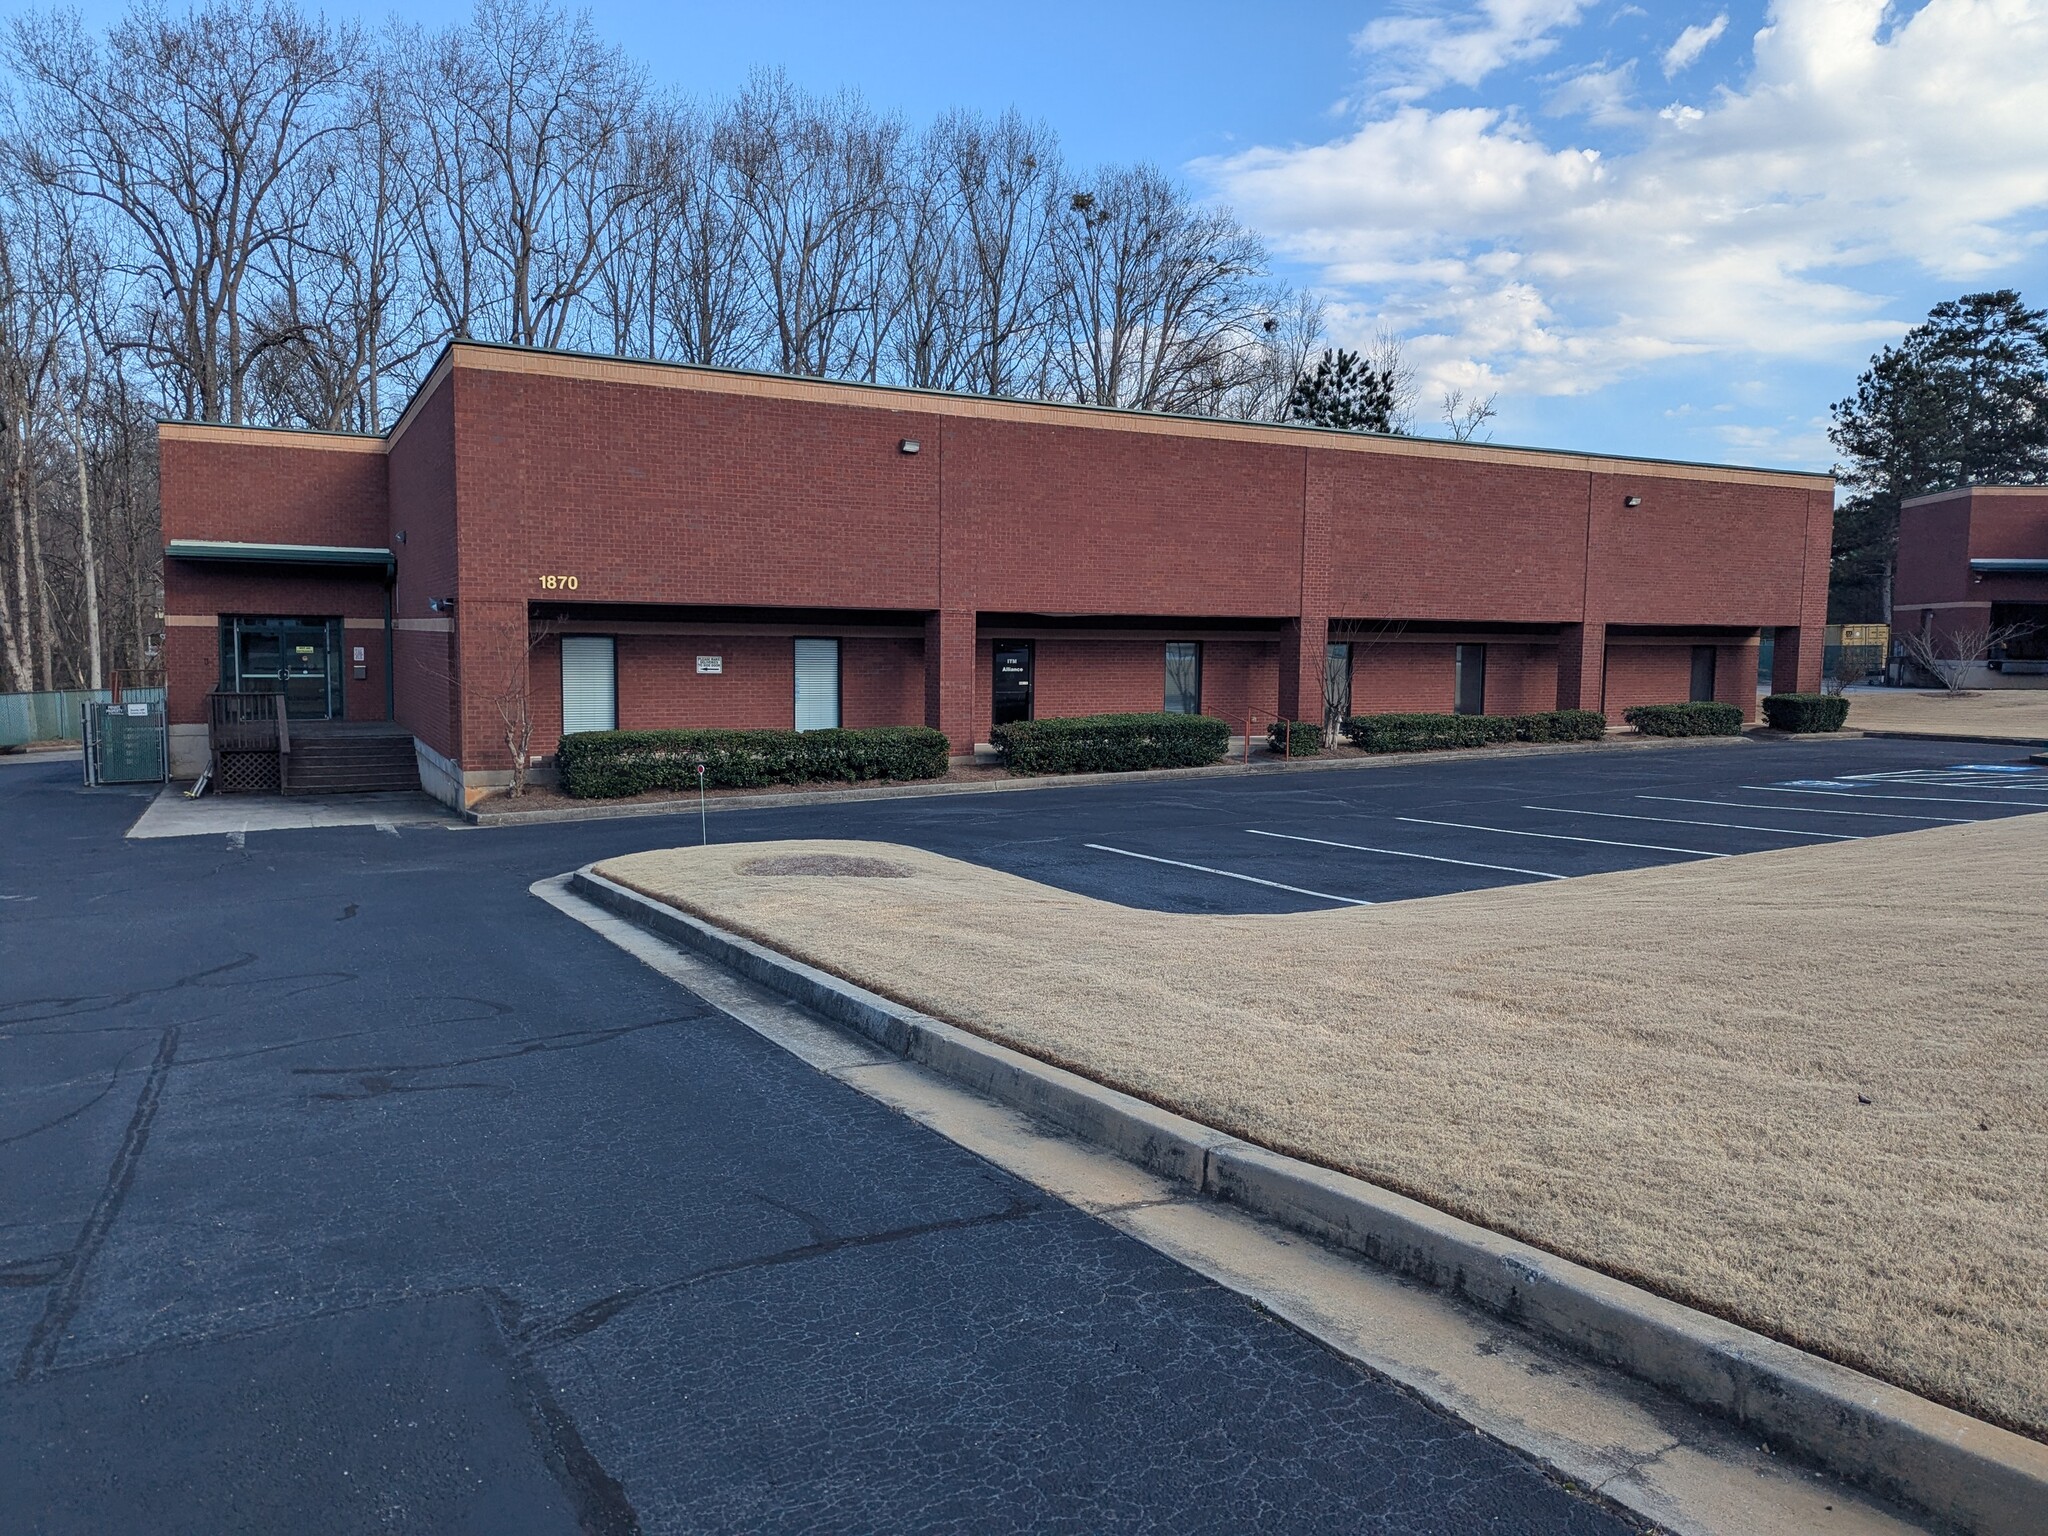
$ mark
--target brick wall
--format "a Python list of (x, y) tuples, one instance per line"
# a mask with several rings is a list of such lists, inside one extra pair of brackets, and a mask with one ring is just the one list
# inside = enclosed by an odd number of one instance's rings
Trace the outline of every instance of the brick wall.
[[(1691, 644), (1668, 645), (1611, 643), (1607, 653), (1605, 679), (1606, 712), (1610, 721), (1620, 721), (1625, 710), (1636, 705), (1685, 702), (1691, 694)], [(1717, 689), (1722, 680), (1717, 660)]]
[[(778, 608), (896, 614), (925, 635), (845, 654), (848, 723), (924, 718), (965, 746), (988, 731), (988, 615), (1253, 619), (1281, 638), (1205, 642), (1205, 707), (1234, 718), (1251, 707), (1315, 711), (1326, 617), (1333, 612), (1416, 623), (1557, 625), (1558, 641), (1490, 642), (1488, 707), (1504, 712), (1597, 695), (1606, 624), (1703, 625), (1794, 634), (1800, 671), (1817, 668), (1832, 497), (1812, 480), (1418, 443), (1374, 443), (1226, 424), (1201, 425), (458, 347), (380, 461), (375, 454), (321, 451), (285, 435), (256, 446), (165, 436), (166, 533), (379, 544), (398, 530), (399, 718), (426, 741), (478, 771), (504, 766), (494, 697), (524, 670), (532, 605), (569, 602), (584, 612)], [(1040, 712), (1159, 707), (1165, 635), (1096, 640), (1044, 637), (1039, 658)], [(1449, 709), (1453, 685), (1449, 645), (1426, 642), (1361, 655), (1355, 708)], [(698, 695), (690, 643), (674, 668), (652, 649), (638, 709), (715, 707), (726, 723), (784, 723), (788, 691), (764, 670), (759, 691)], [(427, 609), (433, 597), (457, 598), (454, 621)]]

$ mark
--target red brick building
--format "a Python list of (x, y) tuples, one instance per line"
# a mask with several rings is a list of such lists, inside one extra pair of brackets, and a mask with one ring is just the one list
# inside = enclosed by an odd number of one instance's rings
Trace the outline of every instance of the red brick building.
[(1817, 687), (1833, 508), (1828, 477), (1037, 404), (459, 343), (448, 349), (394, 428), (381, 438), (167, 423), (160, 431), (169, 681), (175, 752), (187, 771), (203, 758), (209, 690), (283, 690), (296, 718), (393, 719), (415, 738), (427, 786), (451, 801), (472, 800), (508, 775), (502, 705), (529, 698), (541, 755), (570, 726), (933, 724), (963, 753), (986, 739), (994, 716), (1193, 707), (1260, 731), (1272, 717), (1319, 718), (1326, 665), (1348, 673), (1353, 711), (1482, 709), (1491, 713), (1721, 697), (1754, 716), (1758, 638), (1775, 632), (1777, 687)]
[(2048, 487), (1977, 486), (1906, 500), (1901, 510), (1891, 621), (1895, 652), (1904, 635), (1929, 634), (1945, 654), (1952, 651), (1954, 637), (1972, 629), (1988, 632), (2019, 625), (2032, 626), (2031, 632), (1999, 648), (1967, 681), (1977, 687), (2048, 687)]

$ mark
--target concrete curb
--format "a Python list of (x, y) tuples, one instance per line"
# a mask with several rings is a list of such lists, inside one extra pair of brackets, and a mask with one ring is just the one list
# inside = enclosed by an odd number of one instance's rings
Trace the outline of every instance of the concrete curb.
[(1447, 1292), (1726, 1419), (1845, 1480), (1976, 1536), (2041, 1533), (2048, 1504), (2048, 1447), (1864, 1375), (1451, 1216), (1370, 1183), (1259, 1147), (926, 1015), (612, 882), (584, 866), (569, 881), (577, 895), (791, 999), (898, 1055), (1186, 1185)]
[[(1501, 756), (1557, 755), (1617, 748), (1640, 749), (1725, 744), (1747, 740), (1754, 732), (1741, 736), (1677, 738), (1625, 738), (1583, 743), (1529, 743), (1451, 751), (1388, 754), (1364, 757), (1256, 761), (1248, 766), (1231, 762), (1196, 767), (1093, 774), (1048, 775), (962, 783), (926, 782), (895, 783), (866, 788), (806, 790), (747, 796), (726, 795), (705, 800), (706, 811), (735, 811), (908, 798), (1005, 793), (1114, 784), (1337, 770), (1368, 771)], [(694, 796), (667, 800), (516, 811), (467, 809), (460, 814), (473, 825), (490, 827), (697, 814), (699, 806)]]
[(2009, 736), (1886, 729), (1864, 729), (1861, 734), (1867, 738), (1936, 741), (1983, 744), (2022, 748), (2037, 748), (2048, 744), (2048, 739), (2040, 736)]

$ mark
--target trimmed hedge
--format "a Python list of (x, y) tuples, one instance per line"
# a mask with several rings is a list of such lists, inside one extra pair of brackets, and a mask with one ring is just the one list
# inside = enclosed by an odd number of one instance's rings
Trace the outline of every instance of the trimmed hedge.
[(1232, 727), (1225, 721), (1214, 717), (1161, 712), (1027, 720), (993, 727), (991, 737), (1010, 773), (1041, 774), (1105, 772), (1207, 765), (1227, 752)]
[(1798, 733), (1825, 733), (1838, 731), (1845, 722), (1850, 700), (1839, 695), (1787, 693), (1769, 695), (1763, 701), (1762, 708), (1767, 723), (1774, 729)]
[(1536, 743), (1597, 741), (1604, 737), (1607, 726), (1606, 718), (1601, 711), (1574, 709), (1525, 714), (1512, 717), (1515, 727), (1515, 740)]
[(1634, 706), (1624, 711), (1624, 719), (1643, 735), (1665, 737), (1740, 735), (1743, 724), (1742, 711), (1735, 705), (1717, 702), (1698, 701), (1694, 702)]
[(1271, 752), (1293, 758), (1302, 758), (1320, 755), (1325, 747), (1323, 727), (1319, 722), (1293, 721), (1270, 724), (1268, 730), (1268, 745)]
[(1601, 740), (1606, 731), (1606, 717), (1598, 711), (1566, 710), (1507, 716), (1439, 714), (1386, 714), (1351, 717), (1345, 731), (1360, 749), (1370, 752), (1401, 752), (1471, 748), (1517, 741), (1539, 743)]
[(1419, 713), (1390, 713), (1350, 717), (1345, 730), (1356, 746), (1365, 751), (1383, 753), (1440, 750), (1483, 746), (1510, 742), (1517, 736), (1514, 719), (1503, 716)]
[(925, 779), (944, 776), (949, 766), (949, 745), (944, 733), (922, 726), (807, 731), (767, 729), (684, 729), (574, 733), (562, 738), (556, 750), (557, 774), (562, 791), (575, 798), (619, 798), (655, 790), (694, 790), (698, 784), (696, 763), (705, 762), (708, 788), (733, 788), (804, 782)]

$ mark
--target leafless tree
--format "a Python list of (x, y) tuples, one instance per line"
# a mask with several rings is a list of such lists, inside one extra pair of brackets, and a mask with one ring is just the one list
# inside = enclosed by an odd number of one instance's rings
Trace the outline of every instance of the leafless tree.
[(885, 226), (900, 123), (877, 116), (851, 94), (823, 101), (800, 92), (781, 74), (759, 74), (751, 81), (720, 125), (719, 155), (730, 173), (760, 310), (768, 333), (767, 364), (779, 372), (823, 376), (860, 374), (863, 356), (874, 353), (880, 238)]
[(965, 286), (957, 298), (965, 313), (960, 323), (972, 355), (960, 387), (995, 396), (1023, 393), (1043, 376), (1050, 271), (1050, 240), (1061, 167), (1051, 130), (1027, 121), (1014, 110), (991, 122), (961, 111), (941, 117), (931, 136), (943, 147), (943, 161), (957, 195), (966, 257)]
[(86, 35), (75, 12), (16, 19), (8, 34), (10, 58), (29, 90), (26, 118), (19, 126), (24, 165), (43, 183), (102, 205), (129, 228), (132, 271), (151, 296), (129, 341), (172, 380), (187, 413), (205, 420), (244, 421), (248, 375), (267, 342), (251, 313), (261, 302), (261, 264), (294, 237), (307, 217), (299, 173), (341, 125), (330, 110), (357, 58), (359, 39), (273, 0), (255, 6), (215, 0), (182, 16), (140, 6), (112, 28), (103, 50)]
[(1899, 638), (1900, 648), (1913, 665), (1934, 677), (1949, 697), (1967, 695), (1974, 673), (1998, 650), (2033, 634), (2037, 626), (2030, 623), (1995, 625), (1985, 622), (1907, 632)]
[(574, 17), (537, 0), (479, 0), (471, 22), (434, 40), (411, 76), (409, 96), (424, 136), (421, 240), (438, 306), (451, 333), (531, 346), (558, 347), (571, 341), (605, 252), (647, 190), (634, 179), (629, 140), (646, 98), (643, 77), (620, 50), (598, 40), (586, 15)]
[(1141, 165), (1104, 170), (1068, 196), (1053, 227), (1052, 376), (1066, 396), (1086, 403), (1200, 413), (1211, 411), (1257, 367), (1265, 314), (1264, 253), (1259, 240), (1223, 210), (1198, 206), (1154, 167)]
[(1461, 388), (1447, 388), (1441, 397), (1441, 417), (1453, 440), (1459, 442), (1482, 441), (1491, 434), (1482, 430), (1497, 415), (1495, 393), (1482, 396), (1467, 393)]
[(1348, 717), (1357, 712), (1352, 693), (1353, 678), (1358, 674), (1360, 659), (1398, 639), (1406, 629), (1405, 621), (1336, 618), (1329, 621), (1322, 689), (1324, 746), (1336, 746)]

